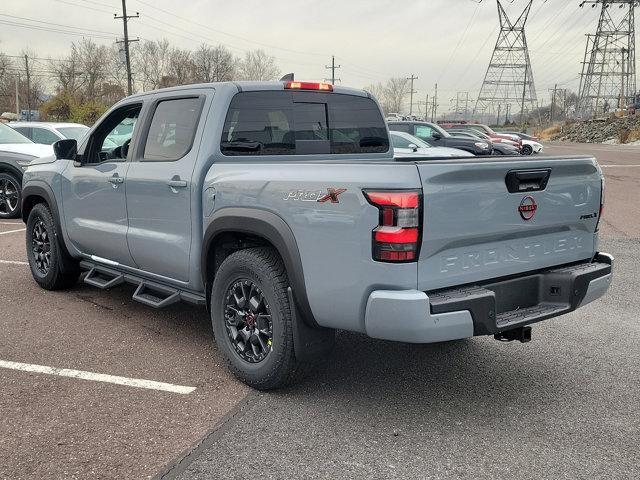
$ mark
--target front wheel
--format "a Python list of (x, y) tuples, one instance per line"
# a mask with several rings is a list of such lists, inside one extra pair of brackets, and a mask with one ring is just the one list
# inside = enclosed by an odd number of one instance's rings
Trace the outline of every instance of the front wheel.
[(27, 220), (26, 239), (26, 248), (28, 261), (34, 280), (43, 288), (47, 290), (59, 290), (69, 288), (77, 282), (80, 272), (78, 263), (63, 250), (59, 242), (60, 234), (57, 230), (51, 212), (47, 206), (41, 203), (33, 207)]
[(301, 364), (295, 359), (291, 307), (287, 293), (288, 279), (284, 266), (277, 252), (271, 248), (258, 247), (238, 251), (226, 258), (216, 273), (211, 292), (211, 316), (216, 342), (230, 369), (236, 377), (251, 387), (262, 390), (269, 390), (288, 385), (300, 370)]
[(522, 149), (522, 154), (526, 156), (532, 155), (533, 153), (533, 148), (529, 145), (524, 145)]
[(21, 183), (17, 178), (10, 174), (6, 173), (0, 173), (0, 219), (11, 219), (16, 218), (20, 215), (21, 199)]

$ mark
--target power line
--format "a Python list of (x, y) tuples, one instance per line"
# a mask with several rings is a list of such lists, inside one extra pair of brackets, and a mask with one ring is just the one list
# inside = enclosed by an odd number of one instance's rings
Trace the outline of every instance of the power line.
[(409, 114), (412, 115), (413, 109), (413, 97), (415, 93), (417, 93), (414, 89), (414, 81), (418, 79), (418, 77), (413, 74), (410, 74), (412, 75), (406, 79), (411, 82), (410, 89), (410, 110)]

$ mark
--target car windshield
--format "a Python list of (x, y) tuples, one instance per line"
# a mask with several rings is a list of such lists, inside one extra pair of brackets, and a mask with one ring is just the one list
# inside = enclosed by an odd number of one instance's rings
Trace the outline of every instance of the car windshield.
[(413, 144), (419, 148), (431, 148), (431, 145), (412, 135), (400, 132), (395, 132), (391, 131), (391, 138), (394, 148), (412, 148), (408, 146)]
[(32, 141), (12, 128), (0, 122), (0, 144), (28, 144), (33, 143)]
[(442, 137), (447, 138), (451, 137), (452, 135), (444, 129), (438, 125), (436, 124), (432, 124), (432, 129), (436, 131), (442, 135)]
[(60, 127), (55, 129), (65, 137), (65, 138), (70, 139), (80, 140), (90, 129), (88, 127), (80, 126), (75, 127)]

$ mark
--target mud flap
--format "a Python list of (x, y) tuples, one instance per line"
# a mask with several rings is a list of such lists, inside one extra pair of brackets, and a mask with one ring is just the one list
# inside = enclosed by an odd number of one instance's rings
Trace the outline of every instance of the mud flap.
[(335, 330), (321, 327), (309, 327), (300, 316), (296, 305), (291, 287), (288, 287), (287, 291), (290, 304), (293, 329), (295, 354), (298, 361), (305, 362), (311, 362), (322, 358), (328, 356), (333, 349), (335, 344)]

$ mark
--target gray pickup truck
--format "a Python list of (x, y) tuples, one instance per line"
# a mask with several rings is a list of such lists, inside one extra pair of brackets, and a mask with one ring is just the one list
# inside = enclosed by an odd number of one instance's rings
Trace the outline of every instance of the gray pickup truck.
[(33, 278), (46, 290), (71, 287), (85, 270), (84, 282), (104, 290), (126, 282), (136, 285), (134, 299), (156, 308), (182, 301), (208, 306), (218, 348), (237, 377), (257, 389), (277, 388), (328, 355), (338, 329), (360, 332), (374, 338), (413, 343), (441, 342), (493, 334), (496, 339), (528, 341), (533, 323), (573, 311), (605, 294), (612, 278), (612, 257), (598, 251), (598, 228), (603, 204), (603, 176), (596, 161), (589, 157), (394, 159), (387, 128), (378, 104), (367, 92), (324, 84), (293, 82), (203, 84), (161, 90), (127, 97), (108, 111), (81, 142), (63, 139), (54, 145), (56, 157), (34, 161), (24, 173), (22, 216), (27, 225), (26, 247)]

